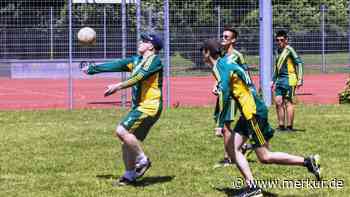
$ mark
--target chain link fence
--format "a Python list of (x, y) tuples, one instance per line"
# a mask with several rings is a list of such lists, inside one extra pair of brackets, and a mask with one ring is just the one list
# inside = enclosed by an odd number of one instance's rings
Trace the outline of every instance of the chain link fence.
[[(1, 0), (0, 5), (0, 76), (16, 79), (37, 78), (67, 78), (69, 51), (69, 12), (68, 0), (63, 1), (59, 0)], [(192, 1), (174, 0), (169, 0), (170, 61), (171, 75), (208, 75), (208, 69), (202, 62), (199, 46), (203, 40), (212, 37), (220, 38), (224, 25), (234, 26), (239, 32), (237, 47), (245, 56), (249, 64), (256, 68), (258, 73), (259, 57), (259, 1), (253, 0), (196, 0)], [(76, 67), (80, 60), (93, 60), (98, 62), (133, 55), (136, 51), (138, 32), (143, 31), (150, 31), (159, 33), (164, 35), (164, 0), (141, 1), (139, 13), (136, 2), (126, 4), (124, 16), (121, 3), (113, 4), (72, 4), (72, 40), (73, 78), (84, 78)], [(349, 47), (350, 43), (349, 32), (349, 2), (344, 0), (333, 0), (321, 2), (294, 0), (290, 1), (280, 0), (273, 0), (273, 32), (282, 29), (289, 31), (290, 43), (301, 56), (305, 63), (305, 73), (318, 73), (349, 72)], [(97, 43), (93, 46), (81, 46), (78, 42), (76, 36), (79, 29), (86, 26), (94, 28), (97, 33)], [(119, 76), (115, 74), (100, 75), (104, 78)], [(125, 19), (123, 28), (123, 15)]]

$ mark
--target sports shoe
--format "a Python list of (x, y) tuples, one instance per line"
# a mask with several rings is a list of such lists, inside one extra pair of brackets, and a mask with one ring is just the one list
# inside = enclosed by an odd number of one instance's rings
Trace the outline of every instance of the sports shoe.
[(307, 168), (309, 172), (313, 173), (318, 181), (322, 180), (321, 179), (321, 172), (320, 161), (320, 157), (317, 153), (316, 155), (312, 155), (305, 159), (305, 165)]
[(215, 128), (215, 136), (219, 137), (223, 137), (222, 128)]
[(282, 125), (278, 125), (280, 126), (275, 129), (279, 131), (281, 132), (286, 131), (287, 131), (286, 127)]
[(136, 179), (130, 180), (127, 178), (123, 176), (121, 177), (113, 183), (113, 186), (117, 187), (129, 185), (134, 185), (136, 183)]
[(141, 178), (151, 166), (151, 162), (149, 158), (148, 157), (146, 163), (142, 164), (141, 163), (137, 163), (135, 167), (136, 174), (136, 178)]
[(243, 192), (236, 196), (237, 197), (263, 197), (263, 194), (261, 188), (260, 188), (256, 186), (254, 187), (246, 187)]
[(227, 167), (231, 165), (232, 164), (233, 164), (231, 160), (228, 158), (224, 158), (224, 159), (220, 161), (212, 167), (214, 168), (214, 169), (222, 167)]

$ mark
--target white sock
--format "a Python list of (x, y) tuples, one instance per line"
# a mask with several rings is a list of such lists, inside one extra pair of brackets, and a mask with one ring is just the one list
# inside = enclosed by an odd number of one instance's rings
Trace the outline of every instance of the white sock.
[(137, 156), (137, 161), (139, 164), (143, 164), (147, 163), (147, 156), (143, 153), (141, 153), (141, 154)]
[(124, 177), (130, 180), (134, 180), (136, 178), (136, 174), (135, 170), (130, 170), (125, 172)]

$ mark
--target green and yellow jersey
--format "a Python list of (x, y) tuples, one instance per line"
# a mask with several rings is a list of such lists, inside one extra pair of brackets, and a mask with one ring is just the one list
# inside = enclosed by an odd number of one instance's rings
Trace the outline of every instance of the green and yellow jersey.
[[(213, 73), (218, 82), (219, 94), (219, 108), (220, 112), (224, 111), (225, 105), (232, 98), (235, 100), (239, 109), (246, 120), (250, 120), (254, 115), (258, 115), (263, 118), (267, 118), (267, 114), (268, 110), (262, 99), (259, 97), (249, 76), (242, 67), (237, 64), (230, 63), (226, 58), (219, 58), (216, 64), (213, 68)], [(224, 124), (220, 122), (220, 126)]]
[(277, 86), (285, 87), (301, 85), (303, 84), (303, 63), (301, 59), (297, 54), (293, 48), (291, 46), (287, 45), (279, 54), (276, 59), (276, 62), (274, 68), (273, 81), (276, 85)]
[(241, 54), (238, 50), (234, 49), (233, 50), (232, 54), (228, 55), (224, 55), (227, 56), (228, 62), (229, 63), (238, 64), (240, 66), (246, 71), (248, 70), (248, 66), (246, 61), (243, 55), (244, 54)]
[(163, 66), (160, 59), (157, 55), (152, 55), (144, 59), (142, 56), (135, 56), (128, 58), (113, 61), (93, 66), (90, 66), (87, 72), (89, 74), (94, 74), (104, 72), (131, 72), (131, 76), (126, 80), (122, 82), (122, 88), (132, 87), (132, 109), (136, 109), (142, 112), (151, 116), (155, 115), (162, 110), (162, 93), (163, 71)]

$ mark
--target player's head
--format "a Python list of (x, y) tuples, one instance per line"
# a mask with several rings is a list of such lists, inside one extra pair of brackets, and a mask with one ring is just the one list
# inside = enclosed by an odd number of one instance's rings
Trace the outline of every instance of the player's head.
[(227, 49), (231, 46), (235, 44), (238, 36), (238, 33), (233, 27), (229, 26), (225, 26), (222, 34), (222, 39), (221, 44), (223, 45), (225, 49)]
[(220, 42), (215, 39), (207, 39), (209, 40), (205, 40), (202, 44), (201, 50), (203, 57), (204, 64), (205, 63), (209, 65), (209, 66), (213, 66), (213, 60), (217, 60), (220, 56), (221, 54), (221, 50), (222, 44), (221, 46)]
[(141, 35), (141, 39), (138, 45), (138, 51), (141, 55), (145, 53), (147, 51), (151, 51), (156, 53), (157, 52), (163, 48), (163, 42), (161, 38), (158, 35), (154, 34), (142, 33)]
[(281, 30), (277, 32), (276, 35), (276, 42), (279, 48), (285, 48), (288, 44), (288, 35), (286, 31), (282, 30)]

